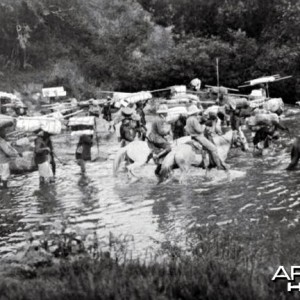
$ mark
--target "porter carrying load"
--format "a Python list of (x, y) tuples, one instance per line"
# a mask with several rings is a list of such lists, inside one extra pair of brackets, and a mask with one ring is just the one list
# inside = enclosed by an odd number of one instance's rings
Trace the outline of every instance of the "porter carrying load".
[(43, 117), (37, 116), (35, 117), (20, 117), (17, 119), (16, 128), (17, 130), (27, 132), (35, 132), (38, 130), (42, 130), (50, 134), (60, 134), (62, 129), (62, 127), (61, 122), (57, 119), (53, 117)]
[(250, 126), (271, 126), (279, 124), (279, 118), (277, 114), (273, 113), (262, 113), (264, 114), (259, 114), (252, 116), (247, 119), (247, 124)]
[(116, 105), (117, 103), (115, 105), (116, 107), (120, 107), (121, 106), (126, 107), (130, 104), (134, 104), (142, 101), (146, 101), (152, 99), (152, 95), (150, 92), (146, 91), (140, 91), (142, 92), (133, 93), (126, 96), (120, 99), (118, 103), (120, 105)]
[(187, 115), (187, 108), (185, 107), (173, 107), (168, 109), (168, 114), (166, 118), (166, 120), (168, 123), (172, 123), (177, 121), (178, 120), (180, 116), (182, 116), (186, 117)]
[(69, 119), (68, 126), (71, 130), (72, 131), (71, 135), (74, 136), (88, 135), (92, 135), (94, 134), (95, 124), (95, 117), (93, 116), (87, 116), (83, 117), (73, 117)]

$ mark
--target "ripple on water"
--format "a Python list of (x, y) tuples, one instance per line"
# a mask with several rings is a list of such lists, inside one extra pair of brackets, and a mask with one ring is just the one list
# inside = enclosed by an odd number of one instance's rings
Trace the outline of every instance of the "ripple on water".
[[(0, 253), (15, 251), (18, 246), (24, 244), (26, 231), (36, 232), (67, 219), (74, 226), (97, 232), (99, 236), (107, 238), (110, 232), (116, 235), (129, 235), (134, 237), (134, 244), (131, 249), (135, 253), (144, 253), (148, 247), (159, 248), (159, 242), (170, 240), (183, 242), (188, 231), (195, 226), (206, 226), (211, 223), (221, 227), (230, 224), (236, 224), (241, 230), (247, 232), (245, 222), (258, 222), (262, 219), (270, 218), (273, 222), (270, 226), (292, 227), (300, 217), (300, 201), (298, 187), (300, 183), (299, 175), (300, 171), (290, 172), (283, 171), (289, 161), (289, 153), (278, 152), (268, 159), (255, 158), (250, 153), (242, 154), (237, 150), (229, 159), (232, 181), (228, 182), (225, 172), (213, 170), (209, 173), (213, 179), (209, 181), (204, 180), (204, 170), (193, 169), (186, 184), (178, 185), (178, 179), (181, 173), (177, 170), (174, 175), (176, 179), (166, 184), (157, 185), (152, 163), (140, 172), (145, 175), (145, 179), (132, 185), (128, 184), (126, 172), (121, 172), (117, 178), (112, 177), (112, 160), (119, 147), (116, 141), (101, 143), (100, 148), (103, 157), (109, 159), (87, 164), (87, 177), (82, 177), (78, 174), (79, 168), (73, 160), (76, 144), (75, 138), (69, 143), (66, 151), (65, 138), (57, 138), (53, 144), (59, 157), (67, 161), (67, 166), (63, 167), (58, 163), (56, 184), (39, 189), (37, 172), (17, 177), (12, 181), (13, 188), (7, 193), (0, 192)], [(97, 150), (94, 146), (93, 155), (97, 154)], [(296, 123), (295, 128), (300, 129), (300, 124)], [(284, 218), (289, 221), (280, 223)], [(240, 216), (237, 224), (236, 215)]]

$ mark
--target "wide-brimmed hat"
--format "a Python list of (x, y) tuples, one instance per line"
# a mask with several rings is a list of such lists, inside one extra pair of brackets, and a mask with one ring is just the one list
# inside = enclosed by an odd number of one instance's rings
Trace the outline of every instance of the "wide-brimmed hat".
[(200, 113), (201, 111), (202, 110), (198, 109), (196, 105), (192, 105), (188, 108), (187, 115), (189, 116)]
[(166, 105), (160, 105), (156, 112), (158, 114), (167, 114), (168, 112), (168, 106)]
[(122, 109), (122, 114), (125, 116), (131, 116), (133, 114), (134, 110), (132, 108), (126, 107)]

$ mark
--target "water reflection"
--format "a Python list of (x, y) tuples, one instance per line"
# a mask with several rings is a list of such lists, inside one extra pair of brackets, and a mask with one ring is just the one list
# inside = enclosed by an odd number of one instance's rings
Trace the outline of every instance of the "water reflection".
[(38, 212), (36, 213), (41, 214), (52, 214), (56, 212), (57, 210), (62, 208), (59, 199), (56, 189), (56, 185), (54, 184), (45, 184), (40, 186), (38, 189), (34, 191), (32, 195), (32, 199), (35, 199), (37, 203)]

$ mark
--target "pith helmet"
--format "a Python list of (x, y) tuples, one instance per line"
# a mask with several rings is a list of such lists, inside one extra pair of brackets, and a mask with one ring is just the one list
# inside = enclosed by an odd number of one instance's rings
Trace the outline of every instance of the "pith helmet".
[(201, 111), (202, 110), (198, 109), (196, 105), (191, 105), (188, 109), (188, 113), (187, 111), (188, 116), (189, 116), (200, 113)]

